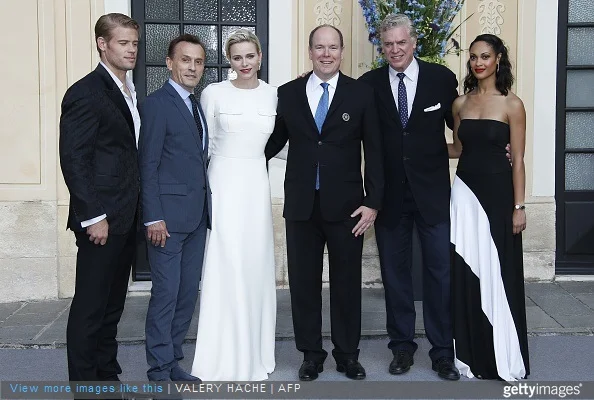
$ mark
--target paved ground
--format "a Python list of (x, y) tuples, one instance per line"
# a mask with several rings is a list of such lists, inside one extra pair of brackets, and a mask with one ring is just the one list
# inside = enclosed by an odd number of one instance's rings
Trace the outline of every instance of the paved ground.
[[(592, 368), (592, 357), (594, 353), (594, 337), (588, 336), (537, 336), (529, 338), (529, 344), (531, 371), (530, 381), (560, 381), (589, 382), (594, 381), (594, 368)], [(67, 380), (66, 353), (64, 348), (57, 349), (0, 349), (0, 381), (15, 380), (57, 380), (62, 381)], [(387, 347), (387, 340), (382, 338), (371, 338), (360, 341), (360, 361), (367, 370), (367, 381), (441, 381), (432, 369), (428, 353), (430, 346), (425, 337), (418, 340), (419, 348), (415, 355), (415, 363), (408, 373), (397, 377), (389, 374), (387, 370), (392, 357)], [(276, 369), (269, 379), (275, 381), (297, 381), (297, 372), (302, 360), (301, 354), (296, 350), (292, 340), (277, 340), (276, 345)], [(144, 345), (122, 345), (119, 351), (119, 358), (123, 371), (120, 378), (125, 381), (146, 381), (146, 363)], [(320, 376), (319, 381), (351, 381), (336, 370), (334, 360), (329, 356), (324, 365), (325, 370)], [(184, 346), (186, 358), (181, 365), (189, 370), (193, 361), (194, 347), (191, 343)], [(330, 341), (325, 340), (325, 349), (330, 351), (332, 347)]]
[[(528, 330), (531, 336), (550, 335), (594, 335), (594, 281), (586, 282), (526, 283), (526, 297)], [(49, 301), (0, 304), (0, 348), (25, 348), (30, 347), (59, 348), (65, 346), (65, 333), (70, 299)], [(145, 295), (133, 295), (128, 298), (123, 316), (119, 326), (119, 338), (122, 343), (139, 344), (144, 341), (144, 323), (149, 296)], [(363, 289), (362, 322), (363, 336), (369, 338), (385, 336), (385, 314), (383, 289)], [(290, 302), (288, 290), (277, 290), (278, 308), (277, 339), (289, 339), (293, 337), (293, 332), (290, 311)], [(328, 291), (324, 289), (323, 298), (324, 315), (323, 322), (325, 335), (329, 334), (329, 300)], [(421, 302), (417, 302), (417, 335), (424, 336)], [(194, 316), (187, 340), (192, 343), (196, 336), (198, 312)]]
[[(531, 373), (528, 382), (582, 382), (587, 385), (594, 385), (594, 369), (591, 362), (594, 357), (594, 282), (563, 282), (559, 283), (526, 283), (526, 297)], [(0, 381), (63, 381), (67, 380), (65, 332), (70, 300), (0, 304)], [(367, 381), (386, 382), (435, 382), (440, 380), (432, 370), (428, 354), (430, 346), (424, 335), (421, 303), (417, 304), (417, 332), (419, 349), (415, 356), (415, 364), (406, 375), (395, 377), (386, 372), (392, 355), (387, 348), (383, 295), (383, 289), (363, 289), (363, 339), (360, 345), (360, 360), (367, 370)], [(133, 295), (128, 298), (119, 331), (120, 349), (118, 357), (124, 371), (120, 378), (125, 381), (146, 381), (146, 363), (144, 347), (144, 323), (148, 299), (148, 295)], [(278, 290), (278, 304), (276, 359), (276, 368), (269, 381), (295, 381), (302, 356), (294, 347), (288, 290)], [(186, 358), (181, 365), (189, 370), (193, 359), (197, 317), (195, 313), (185, 347)], [(330, 356), (318, 381), (349, 381), (344, 375), (336, 371), (334, 362)], [(324, 332), (328, 337), (328, 291), (324, 290)], [(326, 338), (324, 347), (331, 351), (331, 342)]]

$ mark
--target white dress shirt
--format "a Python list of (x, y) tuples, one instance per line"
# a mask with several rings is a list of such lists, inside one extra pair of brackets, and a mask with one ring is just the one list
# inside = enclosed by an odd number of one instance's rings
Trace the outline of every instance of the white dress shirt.
[[(324, 91), (323, 87), (321, 85), (324, 81), (317, 77), (315, 73), (312, 73), (310, 76), (306, 85), (306, 93), (308, 101), (312, 114), (314, 117), (321, 97)], [(329, 84), (328, 88), (329, 94), (329, 98), (328, 107), (330, 107), (336, 89), (339, 73), (337, 72), (332, 78), (325, 82)]]
[[(411, 63), (404, 72), (405, 76), (403, 80), (406, 88), (407, 97), (408, 115), (410, 117), (411, 112), (416, 92), (417, 82), (418, 84), (419, 66), (417, 61), (414, 57)], [(397, 109), (398, 107), (398, 87), (400, 79), (397, 75), (398, 72), (390, 66), (389, 69), (390, 85)]]
[[(124, 89), (124, 85), (114, 73), (100, 60), (100, 63), (107, 71), (117, 86), (121, 91), (130, 111), (133, 121), (135, 138), (136, 140), (136, 147), (138, 147), (138, 143), (141, 123), (139, 113), (137, 107), (137, 98), (134, 84), (128, 75), (126, 75), (126, 86), (130, 93), (130, 97)], [(81, 226), (85, 228), (98, 222), (106, 218), (106, 214), (81, 222)]]

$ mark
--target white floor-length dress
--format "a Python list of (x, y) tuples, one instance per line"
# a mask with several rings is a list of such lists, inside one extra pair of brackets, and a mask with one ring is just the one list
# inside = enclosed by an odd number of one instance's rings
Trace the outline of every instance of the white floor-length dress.
[(274, 127), (277, 101), (276, 88), (261, 81), (256, 89), (238, 89), (228, 81), (208, 85), (201, 95), (201, 104), (206, 116), (210, 136), (208, 176), (212, 193), (212, 226), (207, 243), (203, 270), (197, 338), (192, 374), (206, 381), (264, 381), (275, 368), (276, 287), (271, 196), (264, 149)]

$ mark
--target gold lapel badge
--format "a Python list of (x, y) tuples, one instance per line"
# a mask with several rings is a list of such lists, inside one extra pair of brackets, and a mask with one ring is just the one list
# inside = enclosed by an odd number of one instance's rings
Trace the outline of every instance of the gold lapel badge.
[(350, 115), (347, 113), (343, 113), (342, 115), (342, 119), (346, 122), (348, 122), (350, 119)]

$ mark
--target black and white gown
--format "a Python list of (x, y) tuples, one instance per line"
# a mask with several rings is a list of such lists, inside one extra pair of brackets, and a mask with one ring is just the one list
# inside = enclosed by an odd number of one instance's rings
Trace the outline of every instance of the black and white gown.
[(455, 364), (463, 376), (487, 379), (519, 380), (528, 376), (529, 366), (524, 288), (522, 242), (521, 234), (513, 235), (512, 217), (514, 208), (514, 198), (511, 167), (507, 158), (505, 147), (510, 139), (509, 125), (501, 121), (485, 119), (463, 119), (459, 127), (458, 135), (463, 147), (452, 189), (450, 206), (452, 258), (452, 300), (454, 323)]

